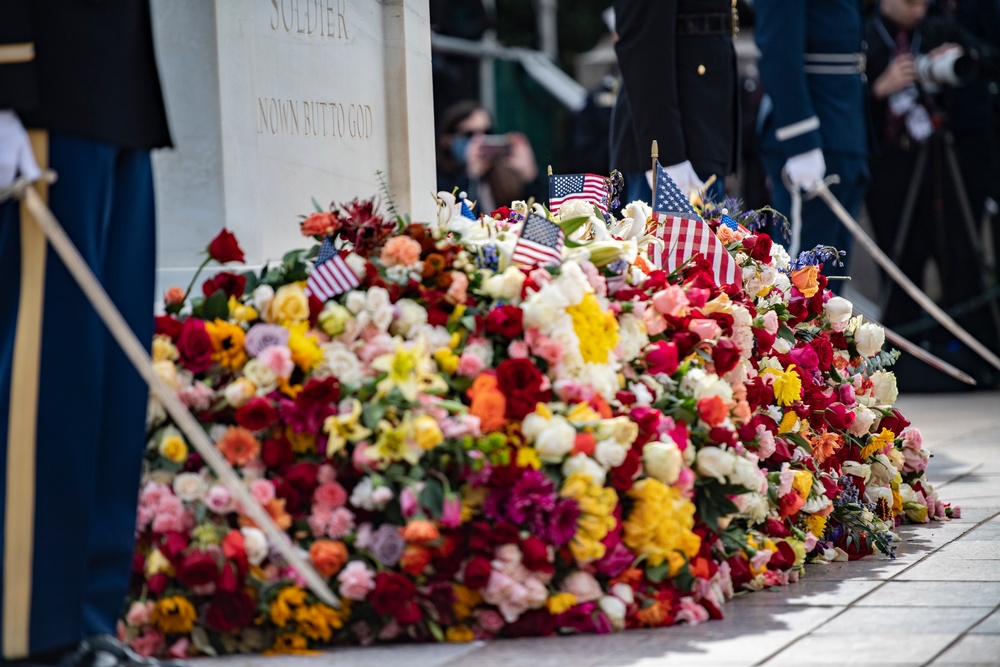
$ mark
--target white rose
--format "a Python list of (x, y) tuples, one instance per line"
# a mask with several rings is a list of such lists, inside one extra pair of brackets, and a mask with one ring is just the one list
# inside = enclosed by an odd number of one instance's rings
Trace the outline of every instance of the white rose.
[(615, 630), (623, 630), (625, 626), (625, 617), (627, 609), (625, 602), (614, 596), (606, 595), (599, 598), (598, 605), (605, 614)]
[(595, 449), (594, 458), (603, 466), (609, 469), (614, 468), (622, 464), (626, 457), (629, 448), (625, 446), (613, 439), (606, 439), (598, 442)]
[(246, 378), (240, 378), (227, 385), (224, 389), (223, 394), (227, 402), (231, 407), (236, 408), (242, 407), (251, 398), (257, 393), (257, 386), (253, 382)]
[(546, 463), (559, 463), (573, 450), (576, 434), (575, 428), (562, 416), (557, 415), (552, 417), (535, 437), (534, 445), (540, 459)]
[(891, 406), (897, 401), (898, 393), (896, 378), (893, 372), (880, 370), (874, 373), (871, 377), (872, 385), (872, 395), (877, 401), (879, 405)]
[(838, 296), (834, 296), (824, 304), (824, 310), (834, 328), (841, 331), (846, 326), (852, 315), (853, 311), (853, 304), (845, 298)]
[(365, 477), (353, 488), (350, 498), (350, 504), (355, 507), (370, 511), (376, 510), (378, 506), (373, 497), (373, 484), (370, 477)]
[(370, 317), (371, 321), (379, 331), (387, 331), (393, 320), (393, 310), (391, 306), (385, 305), (372, 310)]
[[(254, 358), (248, 361), (244, 366), (243, 371), (244, 377), (255, 385), (261, 394), (265, 394), (277, 388), (278, 378), (272, 369)], [(226, 391), (228, 399), (228, 386)]]
[(698, 451), (696, 461), (696, 470), (702, 477), (712, 477), (723, 483), (732, 475), (735, 469), (735, 457), (730, 453), (717, 447), (708, 446)]
[(593, 213), (593, 204), (587, 201), (577, 199), (573, 199), (561, 205), (559, 209), (558, 216), (561, 220), (568, 220), (581, 217), (590, 217)]
[(315, 377), (336, 377), (341, 384), (357, 384), (364, 379), (364, 368), (359, 358), (344, 345), (338, 342), (320, 345), (323, 353), (323, 358), (314, 371)]
[(677, 481), (682, 465), (682, 457), (681, 452), (676, 443), (668, 436), (662, 436), (665, 440), (648, 443), (643, 449), (643, 466), (646, 473), (664, 484), (670, 485)]
[(592, 479), (595, 484), (603, 486), (606, 478), (606, 471), (595, 461), (587, 455), (581, 453), (568, 458), (563, 465), (561, 470), (563, 475), (567, 477), (575, 473), (581, 473), (586, 475)]
[(560, 590), (573, 594), (579, 603), (591, 602), (602, 597), (603, 591), (601, 584), (597, 581), (595, 577), (589, 573), (581, 570), (577, 570), (568, 575), (564, 580), (560, 586)]
[(258, 312), (261, 313), (263, 318), (267, 321), (266, 314), (270, 311), (269, 307), (275, 293), (273, 288), (263, 283), (253, 290), (252, 295), (252, 302)]
[(773, 345), (773, 350), (780, 354), (788, 354), (792, 348), (792, 343), (784, 339), (779, 337), (775, 341)]
[(365, 310), (367, 304), (366, 302), (365, 293), (360, 291), (353, 291), (349, 292), (345, 301), (345, 305), (350, 312), (356, 315)]
[(871, 466), (867, 464), (862, 464), (855, 461), (847, 461), (842, 464), (841, 469), (843, 473), (863, 478), (866, 483), (867, 483), (871, 476)]
[(854, 333), (855, 344), (859, 354), (866, 358), (876, 355), (881, 349), (885, 340), (884, 329), (880, 326), (869, 322), (866, 322), (859, 325)]
[(395, 304), (399, 310), (399, 314), (390, 327), (390, 333), (408, 338), (412, 329), (416, 326), (427, 322), (427, 310), (411, 299), (405, 298), (400, 300)]
[(353, 317), (350, 311), (335, 302), (328, 302), (318, 317), (318, 325), (326, 334), (332, 337), (338, 336), (345, 331), (347, 324)]
[(366, 269), (367, 259), (353, 252), (346, 256), (345, 261), (358, 278), (363, 278), (366, 274)]
[(269, 551), (267, 541), (264, 533), (260, 529), (252, 527), (243, 527), (241, 531), (248, 560), (253, 566), (258, 566), (266, 559)]
[(870, 410), (863, 406), (858, 406), (852, 410), (855, 416), (854, 421), (847, 431), (853, 435), (861, 436), (869, 432), (872, 425), (875, 419), (875, 414)]
[(500, 299), (513, 300), (520, 296), (522, 287), (525, 280), (525, 276), (518, 267), (510, 266), (501, 274), (496, 274), (487, 279), (484, 284), (483, 289), (487, 294), (496, 299)]
[(185, 502), (192, 502), (201, 498), (207, 489), (204, 479), (199, 474), (190, 472), (184, 472), (178, 474), (174, 479), (172, 487), (175, 495)]

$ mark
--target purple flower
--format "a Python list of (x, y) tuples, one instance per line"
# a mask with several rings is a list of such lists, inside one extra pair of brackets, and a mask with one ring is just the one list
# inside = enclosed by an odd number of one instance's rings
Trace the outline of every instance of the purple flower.
[(244, 343), (244, 347), (247, 353), (252, 356), (256, 356), (264, 349), (271, 346), (285, 346), (289, 340), (290, 332), (286, 328), (279, 325), (267, 324), (257, 324), (250, 328), (245, 337)]
[(507, 504), (507, 515), (510, 521), (516, 524), (523, 523), (539, 513), (552, 510), (555, 505), (554, 488), (552, 481), (541, 471), (530, 469), (525, 471), (521, 477), (513, 486), (510, 498)]
[(405, 547), (405, 541), (400, 534), (397, 526), (389, 524), (382, 524), (372, 535), (371, 551), (377, 560), (386, 567), (393, 567), (399, 562)]
[(568, 544), (577, 531), (577, 522), (580, 515), (579, 503), (572, 499), (566, 498), (556, 501), (553, 508), (547, 512), (539, 512), (532, 517), (531, 530), (535, 535), (554, 546), (559, 547)]

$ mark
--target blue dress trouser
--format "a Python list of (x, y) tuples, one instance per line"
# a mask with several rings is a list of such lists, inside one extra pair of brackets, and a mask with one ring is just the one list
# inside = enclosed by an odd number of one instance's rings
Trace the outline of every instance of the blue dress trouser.
[[(19, 213), (16, 203), (0, 205), (0, 504), (6, 496), (8, 447), (36, 447), (36, 489), (33, 536), (12, 536), (0, 531), (0, 543), (13, 538), (33, 545), (28, 649), (32, 654), (77, 643), (81, 638), (98, 633), (113, 633), (127, 591), (134, 545), (135, 513), (144, 442), (144, 424), (148, 391), (53, 250), (47, 250), (36, 443), (8, 442), (8, 409), (11, 391), (11, 371), (21, 269)], [(143, 344), (152, 340), (155, 257), (154, 204), (150, 152), (51, 134), (49, 164), (60, 176), (49, 192), (49, 206)]]

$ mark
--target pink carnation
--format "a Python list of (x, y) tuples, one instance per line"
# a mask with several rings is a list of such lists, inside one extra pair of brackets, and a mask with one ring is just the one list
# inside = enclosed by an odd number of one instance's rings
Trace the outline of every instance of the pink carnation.
[(457, 373), (462, 376), (473, 378), (479, 375), (485, 366), (483, 359), (477, 354), (471, 350), (466, 349), (461, 356), (458, 364)]
[(277, 376), (283, 378), (288, 378), (294, 370), (295, 365), (291, 357), (291, 352), (289, 347), (273, 345), (261, 350), (257, 357), (258, 361), (266, 366)]
[(407, 236), (394, 236), (388, 240), (382, 249), (379, 259), (382, 264), (386, 267), (399, 266), (411, 266), (420, 260), (421, 246), (419, 242), (414, 239)]
[(909, 450), (918, 451), (922, 448), (923, 444), (922, 434), (919, 429), (911, 425), (903, 430), (902, 436), (903, 440), (903, 446)]
[(275, 499), (276, 495), (274, 484), (270, 480), (264, 479), (258, 479), (252, 483), (250, 488), (252, 496), (262, 505), (266, 505)]
[(315, 504), (332, 510), (342, 506), (347, 502), (347, 494), (343, 487), (335, 481), (331, 481), (319, 485), (314, 492), (313, 499)]
[(339, 590), (342, 596), (355, 601), (361, 601), (367, 598), (369, 592), (374, 589), (375, 584), (372, 571), (362, 561), (350, 561), (336, 577), (340, 585)]
[(332, 511), (327, 522), (327, 535), (334, 539), (339, 539), (349, 534), (354, 530), (355, 525), (354, 514), (343, 506)]
[(681, 598), (678, 611), (676, 615), (676, 620), (686, 622), (692, 625), (696, 625), (705, 622), (709, 620), (709, 615), (706, 609), (695, 601), (691, 596)]
[(207, 410), (211, 405), (211, 401), (214, 394), (213, 390), (208, 386), (201, 382), (195, 382), (194, 384), (179, 391), (178, 396), (182, 403), (192, 410), (201, 411)]
[(158, 630), (151, 626), (146, 626), (141, 633), (129, 642), (129, 646), (137, 653), (143, 656), (152, 656), (161, 653), (165, 643), (164, 635)]

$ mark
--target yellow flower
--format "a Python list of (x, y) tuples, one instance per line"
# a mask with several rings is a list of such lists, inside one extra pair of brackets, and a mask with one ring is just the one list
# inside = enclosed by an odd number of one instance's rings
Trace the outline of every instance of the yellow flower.
[(323, 353), (319, 346), (316, 336), (308, 333), (309, 326), (307, 321), (287, 327), (290, 332), (288, 344), (293, 362), (302, 370), (307, 372), (313, 369), (323, 357)]
[(301, 588), (294, 586), (290, 586), (281, 590), (275, 599), (271, 604), (269, 614), (272, 621), (279, 627), (284, 627), (293, 617), (297, 608), (302, 606), (305, 602), (306, 598), (306, 592)]
[(302, 287), (296, 282), (279, 287), (269, 305), (270, 321), (287, 325), (300, 323), (308, 320), (309, 314), (308, 300)]
[(545, 606), (551, 615), (559, 615), (571, 608), (577, 603), (577, 598), (573, 593), (563, 592), (550, 596), (546, 601)]
[(147, 579), (160, 572), (173, 576), (174, 568), (166, 557), (162, 553), (159, 549), (154, 548), (147, 557), (145, 563), (145, 575)]
[(601, 416), (586, 402), (579, 402), (572, 407), (565, 415), (566, 419), (571, 423), (576, 424), (582, 424), (590, 422), (597, 422), (601, 420)]
[(808, 499), (813, 483), (813, 476), (811, 472), (804, 470), (794, 470), (793, 475), (792, 487), (802, 499)]
[(297, 454), (308, 454), (316, 451), (316, 435), (309, 433), (296, 433), (290, 426), (285, 429), (285, 434), (293, 450)]
[(684, 498), (676, 488), (667, 486), (654, 478), (646, 478), (638, 482), (627, 492), (636, 502), (624, 523), (623, 542), (638, 555), (645, 555), (649, 565), (655, 567), (666, 561), (670, 563), (671, 575), (675, 573), (686, 560), (697, 554), (700, 547), (700, 538), (693, 533), (695, 506)]
[(179, 355), (178, 351), (168, 336), (162, 335), (154, 336), (151, 355), (154, 362), (165, 361), (173, 361), (178, 359)]
[(175, 432), (170, 431), (165, 434), (160, 441), (158, 448), (159, 453), (165, 458), (175, 463), (182, 463), (187, 458), (188, 452), (188, 447), (185, 441), (180, 435)]
[(393, 388), (397, 389), (407, 401), (416, 402), (419, 393), (445, 393), (448, 387), (444, 380), (436, 371), (436, 367), (426, 350), (426, 342), (421, 338), (408, 349), (400, 342), (395, 352), (382, 355), (373, 360), (371, 364), (372, 368), (387, 375), (377, 385), (378, 397), (386, 396)]
[(457, 370), (461, 358), (450, 349), (446, 348), (441, 348), (433, 353), (433, 358), (438, 365), (441, 371), (449, 375), (453, 375)]
[(453, 584), (453, 588), (455, 600), (453, 609), (456, 619), (461, 621), (470, 616), (474, 608), (482, 601), (482, 597), (479, 592), (461, 584)]
[(190, 632), (197, 618), (197, 613), (194, 606), (183, 596), (177, 595), (158, 600), (150, 617), (151, 624), (157, 627), (166, 634), (186, 634)]
[(231, 320), (241, 323), (248, 323), (259, 318), (259, 314), (254, 307), (240, 303), (234, 296), (230, 296), (228, 305)]
[(242, 327), (221, 319), (217, 319), (213, 322), (205, 322), (205, 329), (211, 340), (213, 348), (212, 360), (218, 363), (226, 369), (239, 370), (246, 362), (248, 358), (244, 348), (245, 333)]
[(806, 519), (806, 529), (818, 538), (822, 538), (825, 532), (827, 521), (827, 517), (813, 514), (808, 516)]
[(531, 447), (522, 447), (517, 450), (516, 461), (516, 465), (520, 467), (530, 467), (537, 470), (541, 468), (542, 463), (538, 454), (537, 450)]
[(880, 450), (884, 447), (893, 443), (896, 437), (894, 432), (888, 429), (883, 428), (879, 434), (873, 434), (870, 439), (868, 444), (862, 449), (860, 457), (863, 461)]
[(778, 428), (779, 435), (794, 431), (796, 425), (798, 421), (798, 417), (796, 413), (790, 410), (784, 416)]
[(414, 436), (417, 446), (424, 450), (429, 450), (435, 447), (444, 440), (444, 436), (436, 420), (432, 417), (428, 415), (420, 415), (414, 420), (413, 425)]
[(329, 302), (319, 314), (317, 320), (318, 325), (329, 337), (336, 337), (345, 331), (347, 322), (354, 318), (354, 315), (346, 308), (334, 302)]
[(484, 486), (480, 487), (473, 487), (466, 485), (461, 488), (461, 501), (462, 505), (461, 516), (462, 523), (466, 523), (472, 520), (475, 515), (485, 502), (489, 492), (488, 488)]
[(327, 457), (332, 457), (338, 452), (342, 450), (348, 442), (356, 443), (370, 436), (372, 432), (360, 423), (360, 417), (362, 413), (361, 402), (352, 398), (350, 402), (351, 408), (349, 413), (329, 416), (324, 422), (323, 431), (329, 434), (326, 452)]
[(617, 318), (612, 311), (603, 311), (596, 297), (592, 294), (586, 294), (579, 303), (566, 309), (573, 322), (574, 331), (579, 339), (579, 351), (585, 362), (592, 363), (607, 363), (610, 354), (618, 344), (619, 339)]
[(380, 460), (387, 463), (401, 460), (405, 460), (412, 465), (417, 465), (422, 455), (422, 450), (415, 446), (411, 441), (413, 433), (412, 424), (412, 415), (407, 413), (400, 425), (394, 425), (389, 421), (384, 419), (379, 422), (376, 429), (378, 436), (371, 451)]
[(606, 546), (601, 542), (578, 532), (572, 539), (569, 546), (574, 558), (579, 563), (586, 563), (602, 559), (606, 554)]
[(564, 480), (559, 494), (563, 497), (576, 499), (581, 513), (577, 521), (577, 531), (570, 544), (570, 549), (578, 563), (585, 563), (602, 558), (605, 554), (606, 548), (602, 541), (614, 526), (616, 521), (612, 515), (617, 505), (617, 495), (615, 491), (594, 482), (592, 478), (583, 473), (573, 473)]
[(761, 375), (769, 374), (774, 376), (773, 386), (775, 397), (779, 405), (786, 406), (790, 405), (801, 398), (801, 379), (798, 374), (794, 372), (795, 365), (791, 363), (785, 371), (781, 371), (777, 369), (767, 368), (762, 371)]
[(322, 609), (325, 605), (314, 604), (309, 606), (304, 605), (297, 608), (294, 613), (295, 620), (298, 625), (299, 631), (311, 640), (327, 642), (331, 639), (333, 629), (330, 624), (330, 619), (327, 613)]
[(319, 651), (312, 651), (308, 649), (308, 640), (303, 635), (296, 633), (280, 633), (276, 635), (272, 648), (264, 652), (265, 655), (285, 655), (289, 654), (298, 655), (319, 655)]
[(446, 629), (445, 634), (446, 641), (453, 643), (461, 643), (473, 641), (475, 636), (472, 630), (467, 625), (459, 625), (457, 626), (451, 626)]

